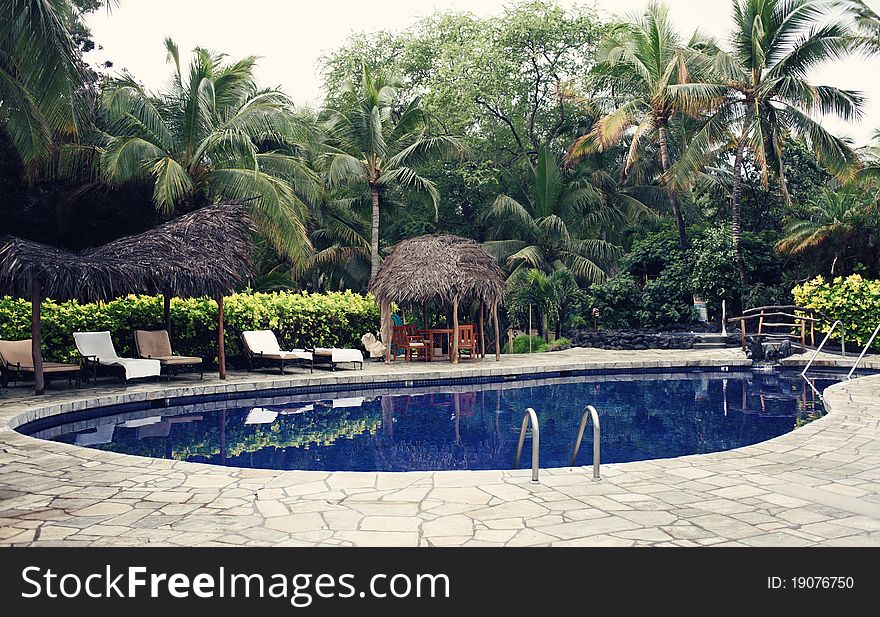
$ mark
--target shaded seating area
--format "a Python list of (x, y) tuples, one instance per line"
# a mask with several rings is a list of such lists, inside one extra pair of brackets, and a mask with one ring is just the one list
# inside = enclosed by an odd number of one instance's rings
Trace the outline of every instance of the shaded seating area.
[(303, 349), (281, 350), (277, 337), (271, 330), (262, 330), (258, 331), (242, 331), (242, 340), (249, 370), (254, 371), (256, 361), (261, 364), (271, 364), (278, 363), (280, 373), (284, 374), (285, 364), (292, 364), (299, 363), (308, 365), (312, 373), (314, 368), (314, 354)]
[(73, 332), (73, 337), (87, 376), (97, 379), (100, 368), (110, 369), (118, 373), (120, 368), (126, 382), (132, 379), (150, 377), (159, 377), (161, 370), (161, 364), (158, 360), (125, 358), (117, 355), (109, 330), (100, 332)]
[(145, 330), (135, 330), (134, 335), (135, 347), (140, 358), (158, 360), (164, 369), (169, 381), (175, 370), (185, 367), (200, 367), (200, 378), (203, 378), (203, 359), (198, 357), (174, 355), (172, 348), (168, 330), (149, 331)]
[[(16, 341), (10, 341), (0, 340), (0, 371), (4, 385), (10, 381), (15, 381), (34, 378), (34, 363), (32, 353), (32, 339), (25, 339)], [(81, 378), (81, 365), (47, 362), (41, 359), (42, 367), (47, 385), (51, 378), (58, 377), (67, 378), (69, 383), (74, 379), (79, 387)]]
[[(486, 354), (485, 313), (489, 313), (493, 325), (496, 360), (500, 360), (498, 309), (504, 298), (505, 278), (495, 260), (474, 240), (446, 234), (436, 234), (404, 240), (394, 247), (368, 286), (380, 305), (382, 340), (390, 343), (385, 352), (385, 362), (395, 361), (402, 349), (405, 360), (420, 359), (431, 361), (442, 355), (448, 355), (450, 362), (457, 363), (462, 356), (475, 359)], [(414, 324), (393, 324), (392, 305), (423, 316), (421, 328)], [(447, 327), (435, 327), (428, 316), (434, 310), (451, 313)], [(461, 324), (461, 315), (476, 314), (478, 324)]]
[[(42, 394), (45, 388), (44, 367), (41, 348), (41, 304), (44, 297), (58, 301), (73, 300), (84, 302), (105, 301), (135, 293), (164, 295), (165, 300), (164, 323), (171, 339), (170, 297), (213, 297), (218, 303), (217, 363), (221, 379), (225, 377), (225, 336), (223, 313), (223, 295), (244, 284), (252, 273), (254, 249), (252, 234), (253, 225), (243, 204), (213, 204), (181, 216), (140, 234), (124, 237), (97, 248), (79, 252), (73, 252), (9, 236), (0, 236), (0, 294), (26, 299), (31, 302), (31, 353), (35, 393)], [(100, 357), (110, 357), (106, 341), (97, 348)], [(129, 358), (133, 361), (161, 364), (158, 360)], [(83, 356), (93, 356), (95, 349), (82, 349)]]

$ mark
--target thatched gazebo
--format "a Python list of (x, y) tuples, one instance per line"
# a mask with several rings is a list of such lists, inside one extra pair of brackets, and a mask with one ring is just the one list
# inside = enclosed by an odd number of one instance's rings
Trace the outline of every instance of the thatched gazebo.
[(369, 285), (369, 291), (373, 293), (380, 305), (382, 337), (387, 346), (385, 361), (390, 361), (392, 328), (391, 319), (391, 303), (406, 306), (446, 305), (452, 307), (453, 332), (450, 347), (451, 362), (458, 362), (459, 320), (459, 307), (468, 302), (480, 302), (480, 340), (483, 341), (483, 307), (489, 307), (494, 324), (496, 360), (500, 360), (500, 349), (498, 307), (503, 300), (505, 292), (505, 278), (498, 264), (476, 241), (452, 235), (436, 234), (407, 239), (397, 244), (387, 257)]
[(103, 301), (134, 293), (164, 294), (165, 298), (165, 319), (167, 328), (170, 322), (170, 299), (173, 295), (188, 297), (208, 295), (217, 298), (219, 305), (218, 333), (220, 374), (225, 379), (222, 296), (247, 280), (252, 270), (253, 246), (250, 221), (243, 205), (214, 205), (181, 216), (141, 234), (120, 239), (98, 248), (79, 253), (75, 253), (10, 236), (0, 237), (0, 293), (31, 300), (32, 308), (32, 345), (36, 394), (42, 394), (44, 389), (41, 355), (40, 310), (42, 298), (49, 297), (58, 300)]

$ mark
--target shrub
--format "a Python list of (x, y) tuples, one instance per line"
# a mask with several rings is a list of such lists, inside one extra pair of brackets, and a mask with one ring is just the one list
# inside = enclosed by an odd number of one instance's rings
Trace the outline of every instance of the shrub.
[[(579, 323), (592, 324), (591, 312), (593, 308), (600, 308), (600, 327), (607, 329), (621, 329), (663, 327), (677, 323), (688, 323), (694, 320), (693, 293), (701, 294), (707, 302), (710, 321), (719, 318), (722, 298), (727, 300), (729, 313), (739, 304), (740, 282), (729, 226), (689, 228), (691, 243), (688, 262), (683, 259), (678, 244), (677, 232), (671, 228), (650, 234), (633, 244), (631, 251), (619, 261), (620, 271), (604, 283), (590, 287), (578, 304)], [(774, 252), (772, 241), (764, 234), (744, 233), (742, 239), (745, 263), (753, 284), (746, 291), (746, 304), (752, 306), (785, 301), (787, 290), (780, 285), (782, 262)]]
[[(283, 347), (329, 346), (346, 347), (359, 346), (362, 334), (379, 328), (379, 310), (372, 297), (355, 294), (347, 291), (321, 294), (279, 292), (232, 295), (224, 299), (225, 337), (227, 356), (233, 357), (239, 353), (240, 334), (243, 330), (270, 329), (276, 333)], [(50, 361), (76, 361), (77, 356), (72, 337), (74, 331), (110, 330), (118, 353), (123, 356), (134, 356), (133, 329), (162, 329), (162, 298), (150, 296), (129, 296), (104, 303), (57, 302), (46, 299), (42, 306), (42, 329), (44, 357)], [(217, 302), (208, 298), (176, 299), (172, 300), (172, 334), (174, 350), (185, 355), (199, 356), (214, 362), (217, 355)], [(30, 337), (30, 304), (26, 301), (0, 296), (0, 339), (18, 339)]]
[[(534, 353), (539, 352), (543, 352), (547, 350), (547, 345), (540, 336), (534, 335), (531, 336), (524, 334), (513, 339), (513, 353), (518, 354), (529, 353), (529, 340), (531, 337), (531, 351)], [(510, 353), (509, 345), (505, 345), (504, 353)]]
[(561, 336), (560, 338), (552, 340), (547, 343), (545, 347), (545, 351), (555, 351), (570, 348), (572, 344), (570, 340)]
[[(792, 293), (796, 304), (822, 312), (831, 318), (841, 320), (846, 328), (846, 338), (860, 346), (865, 344), (880, 320), (880, 280), (866, 280), (856, 273), (847, 277), (837, 277), (828, 283), (821, 275), (794, 288)], [(880, 341), (875, 340), (873, 347), (880, 350)], [(839, 328), (831, 337), (839, 340)]]

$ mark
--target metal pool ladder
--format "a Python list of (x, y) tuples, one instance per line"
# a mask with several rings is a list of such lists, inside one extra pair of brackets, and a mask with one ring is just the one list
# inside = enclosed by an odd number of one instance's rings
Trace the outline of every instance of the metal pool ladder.
[[(828, 332), (801, 373), (801, 376), (805, 376), (807, 372), (829, 339), (834, 330), (837, 326), (841, 326), (841, 348), (842, 356), (846, 358), (845, 345), (845, 334), (841, 320), (835, 320)], [(878, 329), (880, 329), (880, 325), (878, 325)], [(877, 332), (875, 329), (875, 336)], [(873, 335), (871, 340), (873, 341)]]
[(527, 408), (524, 413), (520, 433), (518, 444), (514, 461), (514, 469), (518, 468), (521, 456), (527, 429), (530, 423), (532, 428), (532, 449), (531, 458), (532, 468), (531, 481), (535, 483), (539, 482), (539, 451), (540, 439), (539, 426), (536, 414), (533, 408)]
[(867, 352), (877, 335), (880, 330), (880, 324), (878, 324), (871, 336), (862, 350), (860, 354), (847, 375), (847, 379), (851, 379), (854, 372), (861, 361)]
[(570, 466), (574, 466), (584, 435), (587, 423), (591, 418), (593, 425), (593, 480), (596, 481), (600, 480), (600, 454), (601, 432), (599, 418), (596, 408), (592, 405), (587, 405), (583, 411), (578, 432), (570, 460)]

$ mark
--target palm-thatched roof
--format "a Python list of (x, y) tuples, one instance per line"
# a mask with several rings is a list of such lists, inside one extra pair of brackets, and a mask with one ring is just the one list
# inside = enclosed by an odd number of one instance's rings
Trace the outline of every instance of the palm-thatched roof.
[(386, 258), (368, 288), (381, 303), (391, 302), (403, 305), (424, 304), (431, 302), (450, 304), (456, 299), (460, 303), (475, 300), (481, 301), (490, 306), (500, 304), (505, 294), (505, 277), (495, 260), (474, 240), (451, 235), (436, 234), (417, 237), (400, 242)]
[(208, 206), (179, 217), (140, 234), (122, 238), (95, 249), (89, 255), (103, 260), (137, 264), (147, 272), (146, 280), (149, 292), (182, 297), (193, 297), (225, 293), (244, 283), (253, 271), (254, 247), (251, 234), (252, 225), (242, 204)]
[(169, 293), (182, 297), (208, 295), (230, 291), (244, 282), (252, 270), (253, 245), (250, 233), (251, 224), (242, 205), (214, 205), (181, 216), (141, 234), (120, 239), (92, 250), (76, 253), (9, 236), (0, 237), (0, 293), (26, 298), (30, 297), (32, 279), (40, 280), (42, 296), (60, 300), (73, 299), (88, 301), (112, 299), (129, 293)]
[(40, 280), (42, 295), (61, 300), (73, 299), (88, 300), (108, 299), (134, 292), (145, 291), (142, 269), (136, 265), (113, 261), (109, 262), (97, 259), (86, 253), (73, 253), (57, 248), (10, 236), (1, 236), (0, 241), (0, 294), (30, 298), (32, 279)]

